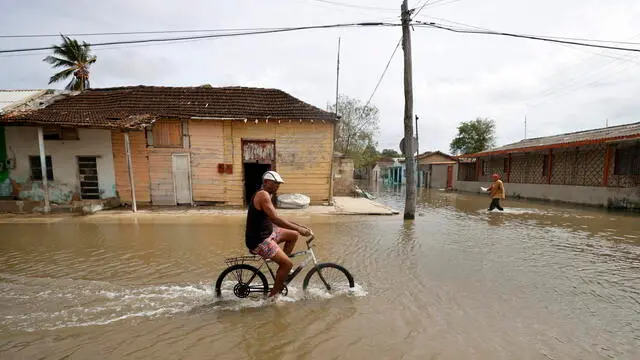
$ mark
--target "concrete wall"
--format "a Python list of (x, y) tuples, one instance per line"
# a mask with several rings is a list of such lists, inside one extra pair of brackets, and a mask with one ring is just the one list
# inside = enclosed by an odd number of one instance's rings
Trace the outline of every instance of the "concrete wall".
[[(505, 188), (507, 199), (510, 197), (517, 197), (546, 200), (613, 208), (629, 209), (640, 210), (640, 187), (628, 188), (595, 187), (585, 186), (559, 185), (530, 184), (505, 183)], [(456, 185), (456, 190), (472, 192), (480, 192), (480, 186), (486, 187), (490, 184), (486, 182), (480, 182), (458, 181)]]
[(346, 157), (334, 157), (334, 188), (333, 190), (334, 196), (349, 196), (353, 195), (354, 173), (354, 164), (353, 159)]
[(448, 166), (453, 166), (452, 177), (452, 186), (455, 188), (458, 170), (458, 164), (436, 164), (432, 165), (432, 169), (430, 183), (431, 188), (443, 189), (447, 187), (447, 180)]
[[(75, 198), (79, 200), (80, 185), (77, 158), (79, 156), (97, 156), (97, 165), (99, 185), (102, 199), (116, 197), (116, 187), (112, 149), (111, 132), (107, 130), (79, 129), (79, 140), (45, 140), (45, 151), (52, 159), (54, 181), (49, 182), (50, 201), (54, 203), (69, 203)], [(5, 127), (7, 154), (11, 159), (15, 155), (16, 164), (15, 168), (10, 170), (10, 178), (19, 185), (21, 198), (39, 201), (43, 199), (43, 194), (40, 181), (31, 182), (31, 174), (29, 160), (29, 156), (39, 156), (38, 140), (36, 127), (15, 127)]]

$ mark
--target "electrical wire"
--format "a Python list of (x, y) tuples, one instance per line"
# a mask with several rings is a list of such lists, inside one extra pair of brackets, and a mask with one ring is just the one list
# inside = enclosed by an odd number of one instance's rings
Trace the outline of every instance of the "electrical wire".
[(343, 3), (335, 1), (325, 0), (307, 0), (326, 4), (359, 9), (370, 10), (392, 11), (399, 11), (396, 9), (384, 8), (378, 7), (366, 6)]
[(36, 38), (59, 37), (62, 35), (73, 37), (80, 36), (88, 37), (93, 36), (110, 36), (133, 35), (165, 34), (184, 33), (201, 33), (224, 32), (251, 31), (258, 31), (284, 29), (282, 28), (270, 28), (264, 27), (262, 28), (240, 28), (206, 29), (168, 30), (146, 31), (113, 32), (98, 32), (86, 33), (42, 34), (29, 34), (7, 35), (0, 35), (0, 38)]
[[(156, 43), (185, 40), (204, 39), (245, 36), (289, 32), (314, 29), (326, 29), (331, 28), (354, 27), (389, 26), (400, 26), (401, 24), (378, 22), (363, 22), (359, 23), (335, 24), (283, 28), (245, 32), (222, 34), (212, 34), (195, 36), (191, 36), (171, 38), (164, 38), (133, 40), (104, 42), (87, 44), (92, 47), (98, 47), (110, 45), (127, 44)], [(51, 45), (46, 47), (29, 48), (0, 50), (0, 53), (11, 53), (26, 52), (42, 50), (49, 50), (53, 48)]]
[(456, 29), (456, 28), (444, 26), (433, 22), (428, 23), (420, 21), (412, 25), (420, 27), (428, 27), (440, 29), (458, 33), (475, 34), (493, 35), (520, 38), (550, 42), (564, 44), (588, 47), (600, 48), (614, 50), (636, 52), (640, 52), (640, 49), (634, 48), (627, 48), (615, 46), (593, 44), (582, 42), (562, 40), (546, 37), (531, 35), (518, 34), (502, 32), (479, 30)]

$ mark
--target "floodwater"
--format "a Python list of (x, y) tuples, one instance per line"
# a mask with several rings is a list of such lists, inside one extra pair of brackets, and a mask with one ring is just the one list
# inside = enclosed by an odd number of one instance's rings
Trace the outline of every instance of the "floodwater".
[[(505, 213), (486, 213), (487, 196), (426, 190), (420, 196), (416, 222), (403, 222), (402, 217), (302, 216), (294, 218), (311, 226), (318, 237), (316, 250), (320, 260), (339, 262), (353, 272), (358, 286), (349, 294), (304, 296), (299, 277), (286, 297), (274, 303), (258, 300), (215, 299), (212, 284), (224, 266), (224, 258), (243, 254), (243, 216), (230, 215), (204, 216), (87, 217), (23, 221), (15, 224), (0, 218), (0, 359), (85, 359), (89, 358), (140, 359), (547, 359), (640, 359), (640, 215), (510, 200), (505, 201)], [(381, 200), (402, 210), (402, 191), (390, 189), (379, 193)]]

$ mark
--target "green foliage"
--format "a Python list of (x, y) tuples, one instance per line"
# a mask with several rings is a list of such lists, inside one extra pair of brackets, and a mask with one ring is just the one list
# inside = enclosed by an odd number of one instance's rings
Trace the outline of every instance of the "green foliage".
[(496, 139), (495, 134), (495, 121), (487, 118), (478, 118), (475, 120), (461, 123), (458, 127), (458, 134), (450, 144), (450, 152), (455, 155), (460, 154), (468, 154), (475, 153), (487, 150), (495, 146)]
[(67, 79), (73, 75), (70, 81), (65, 88), (68, 90), (82, 90), (90, 88), (89, 75), (89, 69), (90, 65), (96, 62), (96, 57), (91, 54), (90, 45), (84, 41), (81, 45), (77, 40), (72, 39), (67, 36), (61, 35), (63, 41), (61, 45), (57, 45), (53, 46), (53, 55), (48, 56), (42, 60), (50, 64), (55, 68), (64, 68), (63, 70), (53, 75), (49, 80), (49, 84)]
[[(375, 136), (378, 131), (379, 121), (379, 111), (376, 106), (370, 105), (365, 106), (359, 99), (351, 98), (345, 95), (340, 95), (338, 102), (338, 113), (341, 117), (337, 126), (335, 150), (353, 158), (355, 168), (365, 168), (371, 166), (378, 160), (380, 156), (376, 148)], [(330, 111), (335, 112), (335, 104), (328, 107)]]
[(397, 158), (404, 157), (398, 151), (391, 149), (383, 149), (381, 155), (382, 157)]

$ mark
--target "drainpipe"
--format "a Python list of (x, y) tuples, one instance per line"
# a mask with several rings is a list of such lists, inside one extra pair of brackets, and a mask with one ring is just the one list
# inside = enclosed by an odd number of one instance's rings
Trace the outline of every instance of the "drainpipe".
[(134, 175), (133, 170), (132, 163), (132, 159), (130, 147), (130, 142), (129, 135), (128, 131), (124, 131), (124, 138), (126, 154), (128, 170), (129, 178), (129, 182), (131, 191), (132, 205), (132, 210), (134, 213), (137, 212), (137, 207), (135, 193)]
[(44, 213), (48, 213), (51, 211), (50, 204), (48, 189), (47, 169), (46, 162), (46, 156), (44, 144), (43, 133), (43, 128), (39, 126), (37, 130), (38, 134), (39, 151), (41, 168), (42, 182), (42, 186), (44, 197)]

